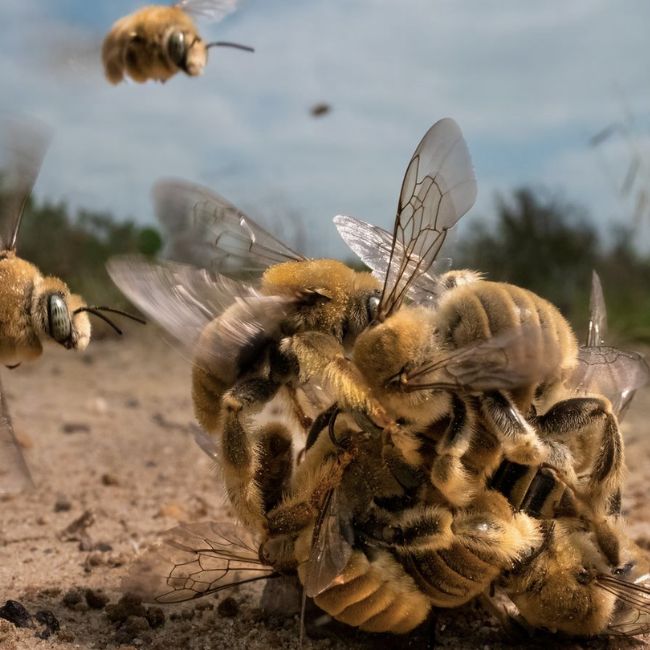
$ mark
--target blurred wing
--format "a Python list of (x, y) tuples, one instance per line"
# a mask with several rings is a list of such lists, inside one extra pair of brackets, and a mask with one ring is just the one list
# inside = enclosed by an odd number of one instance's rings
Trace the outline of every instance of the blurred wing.
[(38, 175), (50, 138), (48, 130), (39, 123), (13, 118), (4, 118), (0, 123), (0, 191), (0, 250), (15, 250), (18, 233), (25, 205)]
[(352, 547), (345, 538), (341, 530), (338, 502), (338, 493), (336, 489), (332, 489), (327, 494), (319, 518), (315, 524), (310, 555), (304, 584), (305, 592), (308, 597), (315, 597), (334, 584), (345, 568), (352, 553)]
[(265, 565), (259, 560), (258, 545), (247, 530), (231, 522), (200, 522), (191, 524), (185, 524), (165, 532), (161, 545), (148, 551), (134, 563), (122, 586), (124, 591), (137, 594), (146, 602), (175, 603), (194, 599), (242, 584), (268, 578), (275, 575), (273, 568)]
[(606, 336), (607, 326), (607, 314), (603, 291), (599, 276), (595, 270), (592, 273), (592, 284), (590, 298), (590, 316), (588, 333), (586, 345), (590, 347), (602, 345)]
[[(542, 381), (555, 371), (560, 361), (559, 353), (553, 354), (557, 347), (543, 340), (550, 337), (550, 333), (533, 324), (529, 325), (525, 324), (482, 341), (448, 352), (432, 362), (415, 369), (407, 375), (407, 382), (404, 388), (407, 392), (441, 389), (464, 390), (473, 392), (495, 390), (510, 390)], [(540, 355), (537, 351), (541, 349), (547, 350), (548, 354)]]
[[(405, 257), (404, 248), (400, 242), (393, 243), (393, 235), (382, 228), (348, 216), (336, 215), (333, 220), (340, 235), (349, 247), (372, 271), (374, 276), (383, 281), (387, 277), (393, 246), (395, 263), (402, 263)], [(421, 273), (408, 289), (408, 295), (411, 300), (422, 305), (435, 305), (439, 297), (444, 290), (437, 276), (448, 271), (451, 265), (451, 259), (446, 258), (435, 261), (430, 267), (429, 272)], [(407, 262), (407, 273), (413, 273), (420, 262), (418, 257), (411, 257)]]
[(414, 281), (429, 270), (446, 238), (447, 232), (473, 205), (477, 194), (477, 189), (469, 152), (459, 127), (451, 118), (445, 118), (433, 125), (425, 135), (415, 151), (405, 173), (399, 198), (388, 268), (385, 279), (380, 306), (380, 317), (384, 318), (400, 305)]
[[(189, 266), (171, 263), (155, 264), (142, 258), (128, 256), (110, 259), (106, 267), (111, 278), (129, 300), (158, 325), (197, 360), (209, 366), (213, 362), (232, 364), (245, 347), (256, 342), (258, 338), (274, 330), (295, 302), (295, 298), (260, 295), (247, 285), (216, 274)], [(199, 344), (201, 334), (207, 325), (220, 316), (220, 338), (209, 347)]]
[(588, 347), (582, 346), (579, 351), (577, 367), (571, 379), (571, 385), (580, 393), (600, 393), (610, 400), (615, 414), (620, 418), (637, 390), (648, 382), (650, 375), (650, 369), (643, 355), (635, 352), (625, 352), (609, 346)]
[(206, 19), (213, 22), (219, 22), (229, 14), (235, 11), (238, 4), (238, 0), (181, 0), (174, 5), (183, 9), (183, 10), (192, 15)]
[(170, 238), (169, 258), (189, 263), (217, 272), (232, 271), (247, 271), (262, 273), (269, 265), (292, 260), (304, 260), (303, 256), (289, 248), (225, 199), (210, 190), (181, 180), (158, 181), (152, 190), (157, 216)]
[(0, 382), (0, 495), (14, 494), (33, 486), (33, 481), (21, 449), (15, 435), (4, 392)]
[(617, 600), (617, 612), (607, 629), (609, 633), (624, 636), (633, 636), (650, 633), (650, 578), (647, 573), (635, 581), (624, 580), (611, 575), (603, 574), (596, 577), (596, 584), (604, 590), (615, 596)]

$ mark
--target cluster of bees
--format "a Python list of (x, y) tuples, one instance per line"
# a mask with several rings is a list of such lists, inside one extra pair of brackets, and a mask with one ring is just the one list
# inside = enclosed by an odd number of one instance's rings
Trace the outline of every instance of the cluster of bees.
[[(192, 393), (196, 416), (206, 433), (197, 441), (221, 466), (226, 492), (241, 524), (211, 522), (174, 528), (161, 548), (143, 555), (134, 574), (136, 587), (160, 603), (193, 599), (243, 582), (297, 574), (305, 594), (333, 618), (366, 631), (405, 634), (422, 623), (434, 607), (455, 608), (479, 596), (505, 624), (515, 609), (519, 624), (577, 635), (640, 634), (650, 631), (650, 564), (646, 553), (627, 536), (621, 518), (621, 485), (626, 463), (619, 423), (635, 392), (647, 379), (649, 369), (641, 356), (603, 345), (607, 314), (598, 278), (594, 275), (589, 337), (580, 347), (569, 324), (552, 304), (524, 288), (485, 280), (476, 270), (450, 270), (438, 257), (449, 231), (475, 202), (476, 184), (467, 147), (457, 124), (448, 117), (432, 125), (418, 145), (405, 171), (392, 233), (347, 216), (333, 219), (338, 232), (371, 271), (357, 271), (336, 260), (309, 259), (288, 247), (223, 198), (206, 189), (181, 181), (162, 181), (153, 189), (158, 218), (169, 234), (169, 263), (131, 257), (111, 260), (108, 273), (127, 297), (187, 350), (192, 360)], [(89, 313), (106, 319), (107, 307), (89, 306), (57, 278), (48, 278), (15, 254), (23, 205), (38, 172), (46, 140), (41, 134), (22, 132), (16, 142), (10, 192), (4, 192), (0, 228), (0, 361), (9, 368), (40, 355), (44, 340), (83, 350), (90, 340)], [(208, 51), (186, 12), (204, 7), (225, 14), (235, 3), (189, 1), (170, 7), (148, 7), (116, 23), (104, 42), (103, 56), (108, 79), (165, 80), (177, 72), (201, 73)], [(0, 461), (0, 488), (27, 475), (3, 401), (0, 442), (8, 451)], [(223, 274), (233, 270), (260, 280), (241, 281)], [(497, 589), (512, 605), (505, 609), (492, 599)]]
[[(334, 219), (338, 232), (373, 272), (358, 272), (335, 260), (310, 260), (287, 247), (230, 203), (206, 189), (175, 180), (159, 183), (153, 192), (160, 220), (172, 236), (171, 257), (194, 260), (202, 268), (177, 262), (158, 265), (139, 258), (114, 259), (109, 265), (110, 276), (130, 300), (188, 350), (193, 360), (192, 393), (196, 416), (207, 434), (199, 443), (221, 466), (227, 495), (246, 534), (226, 522), (190, 525), (170, 531), (166, 544), (141, 558), (133, 585), (160, 603), (196, 598), (242, 582), (297, 573), (306, 595), (333, 618), (366, 631), (407, 633), (423, 622), (433, 607), (456, 607), (480, 596), (505, 623), (510, 614), (487, 596), (496, 588), (508, 597), (525, 625), (578, 635), (642, 633), (650, 629), (650, 579), (647, 554), (626, 536), (621, 519), (621, 482), (624, 469), (623, 441), (617, 424), (637, 388), (648, 378), (644, 358), (603, 345), (606, 313), (598, 278), (594, 276), (590, 333), (586, 345), (579, 347), (571, 327), (553, 304), (518, 286), (487, 281), (473, 270), (446, 271), (438, 256), (449, 230), (474, 205), (476, 185), (468, 151), (457, 123), (446, 118), (433, 125), (414, 151), (403, 180), (393, 233), (343, 215)], [(234, 280), (221, 273), (233, 268), (262, 274), (258, 284)]]

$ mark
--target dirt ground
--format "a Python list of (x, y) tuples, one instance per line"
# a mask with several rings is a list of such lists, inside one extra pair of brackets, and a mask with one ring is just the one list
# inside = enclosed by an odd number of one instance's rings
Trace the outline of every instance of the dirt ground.
[[(229, 515), (210, 461), (193, 442), (194, 427), (189, 391), (189, 364), (151, 332), (131, 334), (122, 340), (95, 341), (83, 355), (50, 348), (39, 362), (1, 374), (17, 432), (23, 442), (36, 485), (33, 491), (0, 501), (0, 606), (8, 599), (19, 601), (32, 614), (50, 610), (61, 628), (46, 639), (48, 615), (39, 614), (32, 627), (18, 629), (0, 618), (0, 649), (47, 648), (189, 648), (298, 648), (298, 616), (266, 617), (258, 607), (261, 586), (254, 586), (159, 610), (133, 610), (126, 622), (105, 602), (116, 603), (120, 596), (119, 585), (130, 561), (161, 532), (184, 520), (223, 519)], [(614, 640), (582, 641), (541, 638), (519, 643), (509, 642), (494, 620), (473, 604), (460, 610), (436, 613), (424, 629), (405, 638), (361, 634), (339, 625), (309, 626), (304, 648), (443, 647), (453, 648), (580, 647), (628, 647), (645, 645), (642, 641)], [(637, 398), (625, 424), (629, 470), (624, 506), (632, 536), (650, 546), (650, 508), (646, 475), (650, 460), (650, 388), (646, 388)], [(63, 531), (88, 511), (87, 528), (76, 533)]]

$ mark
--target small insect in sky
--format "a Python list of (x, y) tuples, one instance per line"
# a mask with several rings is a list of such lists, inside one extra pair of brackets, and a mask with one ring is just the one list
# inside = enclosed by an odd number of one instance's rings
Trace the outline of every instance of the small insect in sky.
[(208, 50), (212, 47), (230, 47), (252, 52), (253, 48), (233, 42), (219, 41), (206, 43), (198, 33), (193, 17), (202, 17), (217, 22), (236, 9), (237, 0), (181, 0), (171, 5), (148, 5), (120, 19), (114, 24), (104, 40), (102, 48), (102, 59), (106, 77), (113, 84), (118, 84), (127, 76), (140, 84), (150, 80), (165, 82), (181, 70), (190, 76), (201, 75), (207, 62)]

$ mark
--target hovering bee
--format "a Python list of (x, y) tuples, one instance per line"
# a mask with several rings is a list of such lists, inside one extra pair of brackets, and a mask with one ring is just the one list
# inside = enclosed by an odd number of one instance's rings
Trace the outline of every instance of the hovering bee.
[[(0, 177), (0, 363), (13, 370), (23, 362), (34, 360), (42, 354), (44, 344), (54, 342), (68, 349), (84, 350), (90, 341), (91, 329), (88, 315), (92, 314), (105, 321), (121, 335), (121, 330), (101, 312), (113, 312), (141, 322), (138, 318), (109, 307), (87, 305), (79, 295), (73, 294), (64, 282), (57, 278), (42, 275), (35, 265), (17, 256), (16, 250), (19, 230), (25, 205), (39, 171), (49, 138), (45, 130), (33, 124), (14, 120), (6, 120), (1, 124), (0, 129), (5, 140), (6, 165)], [(16, 491), (22, 481), (30, 482), (25, 462), (15, 439), (5, 401), (3, 396), (0, 417), (0, 443), (6, 451), (0, 457), (0, 491)]]
[(190, 15), (203, 16), (217, 22), (236, 9), (237, 0), (181, 0), (170, 6), (158, 5), (146, 6), (116, 22), (105, 38), (102, 47), (102, 58), (107, 79), (113, 84), (119, 84), (126, 75), (138, 83), (154, 80), (164, 82), (181, 70), (190, 76), (201, 75), (207, 62), (208, 50), (212, 47), (231, 47), (252, 52), (253, 48), (235, 43), (220, 41), (205, 43), (200, 36)]

